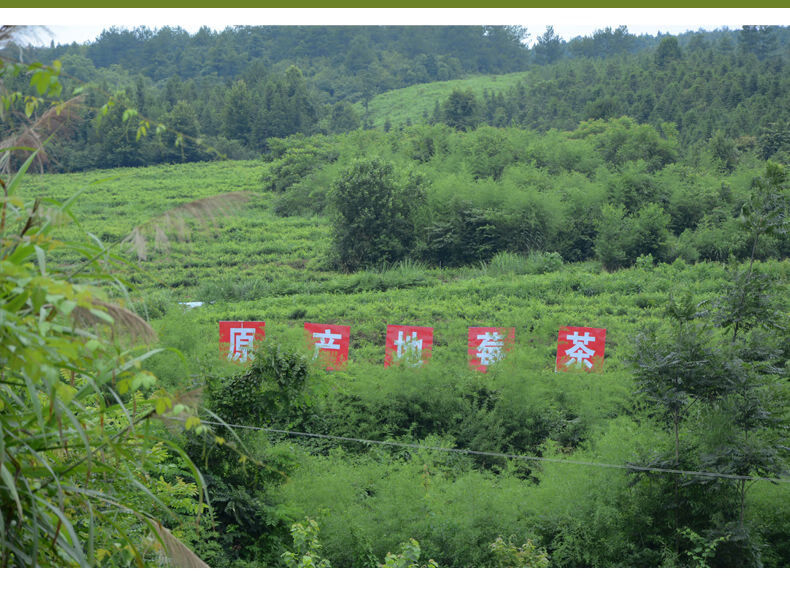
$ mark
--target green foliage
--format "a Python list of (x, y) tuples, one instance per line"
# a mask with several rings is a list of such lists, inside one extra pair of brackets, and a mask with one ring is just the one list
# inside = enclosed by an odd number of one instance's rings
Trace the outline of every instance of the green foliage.
[(337, 133), (352, 131), (360, 128), (361, 124), (360, 118), (352, 105), (345, 101), (335, 104), (332, 108), (332, 112), (330, 122), (330, 131)]
[[(187, 457), (179, 447), (166, 439), (152, 418), (185, 412), (186, 408), (157, 386), (157, 381), (141, 364), (156, 351), (134, 346), (143, 337), (152, 338), (153, 330), (140, 318), (115, 301), (118, 286), (110, 280), (125, 267), (98, 239), (74, 243), (54, 239), (56, 224), (72, 217), (75, 196), (62, 203), (50, 197), (30, 199), (19, 190), (36, 150), (14, 175), (0, 177), (3, 210), (0, 216), (0, 510), (0, 562), (3, 567), (156, 565), (164, 560), (157, 550), (162, 520), (178, 524), (184, 512), (193, 517), (203, 511), (202, 478), (188, 458), (183, 462), (195, 484), (171, 484), (155, 478), (169, 449), (181, 458)], [(60, 94), (55, 71), (34, 66), (27, 69), (39, 93)], [(78, 267), (61, 263), (70, 254), (82, 262)], [(0, 74), (5, 78), (11, 68), (1, 64)]]
[(665, 204), (666, 200), (666, 194), (662, 192), (660, 182), (652, 175), (647, 172), (645, 163), (640, 160), (636, 162), (628, 162), (624, 168), (610, 179), (608, 190), (610, 201), (613, 205), (623, 205), (630, 213), (635, 213), (650, 203)]
[(737, 153), (735, 145), (733, 141), (727, 138), (721, 130), (717, 130), (710, 142), (711, 154), (715, 162), (722, 172), (730, 172), (735, 169), (737, 161)]
[[(429, 121), (440, 127), (448, 128), (442, 121), (442, 105), (456, 89), (472, 91), (477, 99), (482, 99), (485, 92), (500, 93), (510, 90), (525, 78), (526, 72), (517, 72), (510, 74), (502, 74), (494, 76), (480, 75), (470, 76), (461, 80), (430, 82), (382, 92), (371, 99), (368, 105), (368, 119), (373, 127), (381, 129), (388, 115), (393, 125), (405, 125), (409, 120), (416, 126), (423, 122), (423, 117), (430, 115)], [(363, 111), (362, 104), (357, 104), (358, 111)]]
[(608, 271), (620, 268), (628, 263), (628, 253), (633, 234), (631, 228), (630, 218), (626, 218), (624, 207), (617, 207), (607, 204), (602, 209), (601, 216), (595, 248), (597, 257)]
[[(401, 124), (409, 117), (415, 123), (438, 99), (445, 100), (452, 89), (472, 88), (480, 99), (489, 90), (483, 118), (490, 126), (514, 125), (543, 132), (552, 129), (574, 129), (580, 122), (590, 119), (612, 119), (626, 115), (641, 123), (648, 123), (663, 132), (670, 122), (676, 126), (676, 139), (685, 149), (705, 145), (719, 129), (734, 143), (742, 137), (762, 138), (761, 154), (765, 160), (775, 153), (781, 161), (787, 150), (787, 112), (781, 99), (787, 89), (787, 65), (766, 54), (761, 58), (745, 53), (732, 54), (710, 46), (686, 44), (685, 40), (693, 35), (647, 39), (597, 32), (592, 37), (578, 38), (559, 50), (567, 59), (531, 68), (528, 76), (516, 74), (491, 78), (484, 85), (481, 77), (412, 87), (386, 93), (371, 101), (373, 125), (381, 126), (386, 115), (396, 108)], [(720, 33), (719, 39), (734, 42), (738, 33)], [(771, 37), (787, 35), (787, 29), (773, 31)], [(703, 33), (702, 39), (712, 40), (715, 36)], [(536, 45), (535, 54), (544, 46)]]
[[(103, 89), (126, 90), (126, 100), (116, 95), (121, 114), (130, 130), (112, 128), (95, 133), (86, 123), (79, 125), (59, 143), (62, 171), (133, 164), (190, 160), (158, 137), (137, 147), (126, 139), (157, 124), (169, 135), (186, 133), (168, 123), (179, 100), (194, 106), (202, 141), (237, 159), (267, 151), (267, 139), (301, 133), (338, 133), (357, 129), (361, 123), (380, 130), (388, 121), (392, 129), (427, 122), (438, 101), (446, 105), (455, 91), (471, 93), (477, 117), (451, 109), (448, 120), (456, 128), (467, 129), (481, 121), (496, 127), (516, 126), (545, 132), (554, 129), (575, 129), (582, 121), (629, 117), (684, 145), (682, 151), (659, 145), (646, 131), (643, 146), (655, 149), (650, 168), (667, 164), (681, 152), (697, 158), (704, 151), (723, 170), (757, 155), (787, 161), (787, 65), (780, 52), (788, 40), (788, 28), (775, 27), (748, 33), (724, 31), (636, 37), (621, 28), (607, 28), (565, 44), (549, 27), (530, 51), (512, 28), (490, 27), (300, 27), (234, 28), (217, 34), (206, 29), (194, 35), (170, 28), (105, 31), (94, 44), (27, 50), (28, 55), (44, 61), (62, 60), (64, 68), (58, 82), (66, 96), (79, 89), (89, 95), (81, 115), (87, 119), (113, 110), (105, 105)], [(430, 120), (443, 120), (441, 107)], [(633, 153), (624, 145), (624, 157)]]
[(162, 158), (163, 162), (192, 162), (205, 160), (210, 157), (200, 145), (200, 128), (197, 113), (192, 105), (184, 100), (179, 100), (170, 113), (166, 116), (165, 121), (170, 128), (163, 136), (163, 142), (167, 149)]
[[(347, 275), (320, 270), (312, 263), (330, 243), (323, 219), (279, 218), (263, 205), (253, 203), (222, 219), (213, 229), (194, 231), (192, 241), (174, 247), (171, 261), (157, 255), (139, 264), (146, 273), (135, 272), (147, 296), (161, 295), (160, 273), (173, 282), (202, 277), (208, 304), (186, 312), (173, 303), (155, 322), (167, 344), (185, 351), (184, 377), (204, 370), (217, 377), (206, 406), (228, 422), (300, 431), (596, 461), (650, 463), (673, 467), (671, 428), (644, 414), (645, 404), (634, 400), (631, 373), (623, 368), (628, 339), (646, 324), (664, 324), (664, 311), (655, 305), (675, 286), (691, 286), (698, 301), (713, 301), (727, 290), (729, 274), (718, 264), (660, 264), (602, 275), (594, 263), (562, 264), (555, 255), (502, 253), (488, 266), (437, 270), (413, 261)], [(281, 554), (291, 546), (290, 524), (303, 515), (320, 515), (323, 555), (334, 566), (375, 566), (404, 540), (418, 539), (426, 556), (445, 566), (494, 566), (490, 543), (497, 538), (532, 541), (550, 553), (553, 566), (657, 565), (686, 562), (684, 540), (675, 556), (671, 480), (659, 474), (629, 486), (629, 476), (594, 475), (578, 466), (535, 467), (498, 458), (434, 454), (430, 461), (411, 450), (387, 449), (369, 455), (362, 445), (347, 443), (341, 457), (333, 440), (297, 439), (287, 444), (282, 436), (239, 430), (238, 438), (217, 430), (225, 445), (209, 438), (187, 449), (205, 473), (214, 512), (200, 532), (178, 530), (210, 565), (281, 565)], [(217, 319), (266, 319), (268, 343), (280, 343), (282, 379), (299, 379), (297, 348), (286, 348), (279, 338), (301, 339), (302, 321), (324, 320), (353, 325), (351, 362), (345, 373), (311, 370), (289, 399), (273, 367), (234, 399), (222, 389), (242, 388), (245, 371), (225, 369), (216, 354)], [(557, 326), (576, 320), (608, 328), (606, 376), (564, 376), (553, 373)], [(433, 365), (418, 372), (381, 368), (384, 323), (392, 320), (398, 318), (436, 327)], [(517, 326), (517, 347), (501, 364), (501, 370), (482, 376), (466, 370), (466, 326), (487, 323)], [(260, 163), (216, 163), (212, 180), (202, 177), (206, 164), (179, 168), (201, 196), (228, 190), (234, 176), (252, 184), (260, 177)], [(760, 530), (745, 508), (754, 543), (782, 535), (780, 496), (762, 492)], [(124, 172), (116, 183), (97, 184), (100, 196), (86, 195), (86, 210), (101, 215), (101, 201), (115, 203), (129, 182)], [(728, 533), (703, 513), (693, 513), (685, 524), (711, 541)], [(785, 262), (755, 263), (755, 269), (779, 285), (786, 273)], [(138, 169), (136, 184), (156, 189), (169, 174)], [(743, 550), (732, 537), (710, 565), (724, 565)], [(699, 452), (681, 441), (681, 465), (700, 468)], [(139, 205), (116, 205), (131, 226), (145, 218)], [(730, 495), (716, 495), (715, 510), (737, 519)], [(709, 489), (698, 485), (681, 499), (704, 506)], [(169, 206), (146, 191), (129, 189), (158, 212)], [(173, 180), (171, 206), (188, 199), (185, 185)], [(192, 300), (199, 286), (180, 286), (171, 299)], [(782, 545), (771, 546), (770, 566), (782, 561)], [(585, 188), (585, 179), (562, 179), (563, 188)], [(247, 264), (250, 268), (233, 274), (219, 269)], [(124, 231), (101, 219), (92, 220), (121, 235)], [(300, 266), (283, 264), (297, 256), (308, 261)], [(711, 439), (705, 454), (719, 456)], [(699, 433), (684, 423), (680, 435)], [(165, 364), (150, 364), (155, 373), (168, 369)], [(228, 253), (217, 241), (231, 242)], [(167, 383), (179, 381), (175, 370)]]
[(786, 120), (784, 123), (770, 123), (762, 128), (759, 138), (758, 137), (761, 157), (766, 160), (773, 158), (782, 159), (785, 164), (788, 162), (788, 153), (790, 153), (790, 129)]
[(411, 539), (409, 541), (401, 544), (400, 552), (396, 554), (389, 552), (385, 557), (384, 563), (379, 567), (388, 568), (436, 568), (440, 566), (432, 559), (422, 566), (419, 562), (422, 551), (418, 541)]
[(710, 567), (708, 561), (715, 555), (716, 549), (720, 544), (728, 541), (731, 535), (722, 536), (709, 541), (704, 538), (689, 528), (687, 527), (682, 529), (680, 533), (693, 545), (691, 549), (687, 550), (686, 553), (690, 560), (693, 567), (698, 567), (703, 568)]
[(643, 161), (649, 173), (656, 171), (678, 159), (678, 145), (676, 128), (669, 124), (663, 124), (660, 131), (651, 125), (640, 124), (627, 116), (618, 119), (607, 121), (598, 120), (582, 122), (574, 133), (575, 137), (590, 137), (606, 161), (617, 167), (624, 167), (630, 162)]
[(226, 94), (222, 114), (223, 135), (229, 139), (249, 143), (252, 136), (252, 124), (251, 119), (254, 112), (254, 102), (246, 84), (245, 80), (237, 80)]
[(293, 458), (289, 450), (272, 447), (259, 435), (246, 429), (232, 430), (230, 437), (219, 436), (222, 422), (231, 422), (236, 425), (258, 427), (273, 423), (287, 427), (296, 424), (298, 405), (307, 376), (307, 364), (300, 355), (283, 351), (279, 346), (272, 346), (256, 354), (250, 367), (245, 371), (230, 375), (213, 374), (206, 379), (206, 417), (217, 424), (211, 428), (213, 437), (186, 443), (186, 451), (201, 466), (212, 501), (212, 522), (223, 550), (212, 554), (209, 561), (216, 566), (260, 564), (274, 565), (285, 542), (288, 518), (273, 499), (276, 486), (284, 481), (293, 467)]
[[(319, 534), (320, 528), (315, 520), (307, 518), (300, 522), (294, 523), (291, 527), (294, 551), (287, 551), (282, 554), (282, 558), (286, 566), (290, 568), (327, 568), (332, 567), (330, 561), (321, 557), (322, 546), (319, 540)], [(420, 564), (421, 549), (419, 543), (413, 539), (401, 544), (399, 553), (388, 552), (385, 557), (384, 563), (377, 566), (383, 568), (435, 568), (439, 565), (432, 559), (425, 564)]]
[(333, 185), (330, 195), (337, 214), (334, 225), (334, 245), (338, 262), (343, 268), (351, 270), (366, 266), (395, 262), (406, 257), (414, 240), (414, 209), (419, 207), (425, 198), (424, 180), (418, 175), (397, 175), (392, 164), (373, 159), (354, 163)]
[(435, 222), (428, 228), (426, 236), (425, 257), (435, 264), (453, 266), (458, 266), (488, 260), (496, 252), (502, 248), (505, 242), (498, 226), (502, 224), (502, 215), (490, 210), (479, 210), (470, 206), (461, 208), (448, 220)]
[[(781, 329), (770, 339), (764, 334), (750, 334), (749, 330), (776, 317), (773, 309), (763, 309), (767, 300), (758, 297), (765, 284), (757, 283), (747, 289), (750, 271), (734, 275), (734, 287), (728, 292), (740, 294), (718, 302), (721, 311), (704, 312), (692, 303), (690, 295), (680, 302), (670, 301), (668, 312), (674, 321), (671, 339), (663, 341), (654, 336), (639, 336), (635, 346), (636, 379), (643, 396), (660, 410), (658, 416), (670, 422), (674, 437), (674, 460), (666, 456), (664, 463), (684, 464), (685, 468), (745, 477), (752, 476), (770, 477), (780, 475), (786, 468), (781, 459), (783, 410), (779, 377), (784, 369), (774, 341), (787, 332)], [(685, 553), (699, 566), (714, 558), (718, 566), (760, 565), (760, 556), (753, 540), (754, 533), (745, 524), (747, 481), (698, 478), (680, 484), (675, 481), (673, 511), (676, 553), (680, 544), (678, 536), (682, 534), (693, 547)], [(710, 327), (711, 319), (734, 331), (731, 338)], [(686, 420), (701, 428), (693, 435), (681, 434)], [(704, 527), (705, 540), (694, 533)], [(743, 307), (748, 292), (750, 309)], [(698, 498), (704, 494), (707, 502), (700, 505)]]
[[(600, 31), (592, 38), (555, 46), (565, 58), (521, 74), (424, 84), (428, 79), (460, 76), (461, 60), (440, 54), (428, 35), (402, 41), (410, 50), (393, 51), (395, 29), (333, 31), (370, 60), (359, 74), (346, 67), (359, 59), (347, 47), (326, 42), (327, 29), (300, 29), (303, 56), (310, 61), (290, 59), (287, 37), (261, 51), (263, 33), (253, 27), (224, 33), (223, 48), (202, 69), (201, 85), (166, 74), (169, 59), (145, 66), (151, 80), (100, 67), (103, 77), (127, 87), (126, 101), (105, 107), (106, 131), (81, 127), (62, 146), (68, 168), (84, 168), (100, 146), (117, 146), (130, 162), (184, 161), (194, 137), (221, 144), (222, 150), (257, 160), (114, 171), (80, 200), (80, 224), (104, 243), (131, 236), (147, 245), (147, 260), (124, 274), (135, 290), (135, 309), (159, 331), (159, 351), (117, 387), (105, 382), (87, 408), (119, 414), (104, 422), (111, 435), (127, 424), (111, 388), (130, 411), (162, 395), (152, 386), (154, 375), (180, 393), (178, 401), (201, 404), (200, 416), (178, 409), (199, 436), (174, 437), (203, 470), (212, 502), (209, 518), (189, 519), (202, 509), (199, 480), (165, 445), (135, 437), (133, 472), (175, 515), (156, 504), (156, 516), (212, 566), (421, 564), (421, 555), (446, 566), (786, 566), (790, 560), (786, 486), (736, 477), (775, 476), (787, 472), (786, 202), (784, 168), (759, 164), (758, 157), (783, 155), (784, 68), (773, 47), (748, 39), (725, 60), (706, 35), (678, 37), (680, 55), (654, 63), (660, 40)], [(607, 328), (606, 372), (601, 375), (556, 374), (553, 369), (558, 325), (579, 324)], [(117, 513), (111, 516), (135, 544), (117, 543), (114, 530), (99, 524), (93, 537), (97, 566), (164, 561), (143, 523)], [(432, 360), (419, 370), (381, 369), (386, 323), (415, 323), (436, 329)], [(253, 364), (242, 370), (217, 356), (216, 321), (265, 319), (268, 337)], [(304, 321), (352, 325), (351, 359), (343, 372), (311, 365), (302, 332)], [(472, 325), (516, 326), (516, 346), (485, 375), (467, 369), (467, 328)], [(224, 131), (219, 109), (239, 78), (247, 84), (246, 140), (219, 135)], [(28, 204), (111, 173), (34, 177), (16, 191)], [(504, 65), (491, 48), (517, 49), (516, 33), (490, 28), (474, 69), (500, 69)], [(475, 121), (497, 126), (442, 124), (442, 104), (457, 89), (473, 102)], [(347, 233), (351, 262), (339, 274), (329, 209), (341, 225), (387, 238), (369, 243)], [(85, 251), (45, 251), (44, 268), (48, 274), (84, 263)], [(130, 506), (151, 505), (150, 496), (115, 479), (95, 478)], [(235, 197), (246, 202), (202, 222), (178, 212)], [(137, 32), (126, 41), (145, 50), (151, 37), (163, 45), (187, 45), (189, 34)], [(713, 471), (732, 479), (587, 466), (586, 463)], [(137, 141), (143, 114), (167, 121), (168, 129)], [(258, 427), (403, 444), (393, 446), (256, 430)], [(445, 31), (464, 50), (474, 47), (471, 29)], [(69, 513), (79, 539), (86, 527), (84, 504)], [(329, 201), (342, 192), (352, 211), (346, 219)], [(451, 448), (524, 455), (525, 459), (451, 452)], [(52, 227), (59, 239), (83, 239), (74, 227)], [(390, 130), (351, 130), (360, 117)], [(98, 72), (90, 63), (68, 60), (86, 75)], [(104, 103), (94, 90), (84, 115)], [(13, 516), (17, 502), (7, 493), (2, 507)], [(125, 37), (108, 32), (100, 62), (107, 62), (107, 42)], [(277, 60), (249, 59), (278, 47)], [(342, 66), (337, 73), (330, 57), (340, 47)], [(409, 82), (421, 87), (376, 93)], [(187, 311), (177, 301), (205, 301)]]
[[(639, 143), (643, 138), (632, 121), (589, 122), (584, 129), (569, 133), (552, 132), (544, 137), (518, 130), (483, 128), (459, 135), (437, 127), (417, 127), (396, 138), (382, 133), (359, 133), (328, 140), (322, 137), (274, 140), (264, 180), (275, 193), (273, 208), (279, 215), (314, 214), (328, 207), (335, 188), (358, 161), (350, 161), (361, 152), (380, 159), (384, 165), (407, 167), (416, 159), (426, 180), (413, 178), (420, 186), (414, 200), (425, 204), (406, 206), (413, 223), (376, 224), (382, 244), (364, 247), (337, 229), (347, 222), (335, 212), (336, 240), (345, 235), (345, 245), (370, 252), (354, 254), (366, 262), (346, 265), (349, 270), (407, 257), (443, 266), (461, 266), (489, 260), (498, 252), (555, 251), (570, 262), (594, 258), (596, 243), (600, 251), (597, 258), (611, 269), (632, 265), (638, 256), (651, 255), (656, 262), (670, 261), (680, 255), (691, 261), (702, 259), (727, 260), (730, 254), (743, 257), (748, 251), (733, 215), (741, 197), (745, 197), (755, 170), (736, 170), (726, 183), (682, 165), (665, 165), (656, 149), (633, 147), (633, 155), (620, 166), (615, 158), (609, 163), (595, 151), (611, 135), (616, 151), (627, 147), (611, 134), (621, 133)], [(757, 245), (756, 256), (765, 257), (773, 247), (785, 248), (785, 236), (776, 232)], [(405, 232), (389, 242), (380, 233), (386, 225)], [(392, 176), (388, 189), (411, 182), (404, 170), (399, 177)], [(625, 208), (622, 214), (602, 213), (605, 202)], [(354, 210), (365, 204), (358, 192)], [(338, 262), (337, 248), (327, 257)], [(659, 143), (666, 141), (650, 128)], [(411, 235), (405, 233), (407, 224), (412, 224)], [(383, 196), (387, 189), (380, 189), (375, 196)]]
[[(636, 369), (635, 374), (637, 382), (648, 401), (652, 402), (666, 410), (667, 420), (677, 429), (681, 421), (686, 415), (688, 406), (699, 401), (714, 400), (733, 390), (735, 382), (728, 375), (720, 355), (711, 344), (710, 331), (700, 324), (684, 319), (688, 316), (692, 319), (697, 316), (694, 309), (687, 309), (691, 301), (686, 301), (686, 308), (682, 318), (677, 318), (677, 325), (672, 335), (666, 339), (660, 338), (649, 332), (637, 337), (635, 347)], [(669, 301), (668, 314), (673, 315), (673, 301)]]
[(319, 527), (316, 521), (307, 518), (302, 522), (294, 523), (290, 528), (294, 546), (294, 551), (286, 551), (281, 555), (287, 568), (327, 568), (332, 566), (329, 561), (320, 557), (321, 544), (318, 538), (319, 532)]
[(496, 536), (496, 527), (516, 534), (520, 511), (516, 506), (525, 500), (523, 481), (505, 478), (496, 485), (492, 479), (479, 473), (458, 471), (451, 476), (452, 462), (428, 459), (429, 453), (419, 459), (403, 460), (382, 452), (356, 458), (335, 449), (332, 457), (310, 459), (283, 488), (284, 499), (293, 510), (326, 508), (322, 522), (322, 539), (326, 556), (335, 567), (375, 567), (394, 549), (400, 547), (406, 561), (416, 563), (415, 548), (405, 549), (401, 546), (403, 539), (420, 540), (420, 555), (432, 558), (441, 566), (487, 565), (491, 554), (485, 544)]
[(282, 76), (268, 80), (263, 87), (260, 110), (256, 118), (253, 133), (259, 149), (263, 147), (268, 138), (281, 138), (298, 133), (311, 133), (317, 120), (316, 104), (308, 88), (301, 70), (292, 64)]
[(441, 108), (441, 115), (442, 121), (452, 128), (464, 131), (470, 130), (475, 127), (479, 120), (479, 111), (477, 99), (471, 90), (467, 90), (455, 89), (443, 104)]
[[(91, 284), (106, 277), (106, 270), (98, 264), (77, 274), (48, 260), (48, 253), (72, 250), (99, 259), (104, 249), (56, 243), (51, 237), (52, 223), (35, 226), (32, 219), (46, 210), (39, 202), (26, 202), (14, 195), (21, 173), (4, 186), (3, 279), (2, 353), (3, 381), (0, 385), (0, 415), (3, 429), (2, 474), (2, 565), (93, 565), (107, 558), (96, 555), (96, 538), (114, 527), (126, 543), (125, 548), (139, 565), (152, 559), (141, 554), (140, 546), (151, 515), (147, 508), (154, 502), (167, 509), (150, 491), (138, 498), (134, 492), (151, 470), (150, 449), (157, 440), (156, 433), (143, 423), (155, 414), (162, 414), (171, 408), (171, 397), (153, 388), (154, 377), (139, 368), (149, 354), (113, 345), (102, 331), (76, 328), (70, 316), (87, 316), (98, 321), (119, 324), (107, 311), (118, 317), (120, 308), (106, 303), (106, 295)], [(134, 518), (115, 519), (116, 506), (124, 506)], [(68, 206), (49, 200), (51, 210), (67, 214)], [(102, 482), (101, 473), (111, 473), (115, 480), (110, 486)], [(129, 312), (124, 319), (145, 326), (144, 322)]]
[(649, 255), (659, 262), (669, 261), (669, 228), (670, 216), (656, 203), (651, 203), (640, 209), (634, 220), (633, 246), (631, 246), (629, 259), (634, 260), (639, 256)]
[(339, 153), (337, 146), (330, 140), (316, 137), (308, 140), (293, 137), (282, 140), (270, 139), (269, 144), (271, 151), (270, 155), (274, 160), (265, 170), (263, 181), (267, 189), (279, 194), (274, 203), (275, 213), (285, 216), (308, 213), (321, 213), (328, 204), (328, 192), (336, 173), (331, 171), (321, 171), (325, 164), (332, 163), (338, 159)]
[(749, 201), (743, 206), (741, 220), (752, 242), (751, 259), (754, 259), (758, 241), (763, 235), (768, 236), (774, 234), (783, 235), (787, 233), (790, 214), (790, 195), (787, 191), (787, 172), (783, 165), (767, 162), (763, 176), (755, 178), (753, 182)]
[(486, 266), (486, 272), (493, 276), (506, 275), (541, 274), (555, 272), (561, 269), (563, 263), (562, 258), (557, 252), (541, 253), (532, 253), (527, 256), (506, 251), (497, 253)]
[(528, 539), (522, 547), (517, 547), (510, 539), (506, 542), (499, 536), (490, 546), (492, 552), (495, 558), (495, 563), (496, 567), (521, 568), (542, 568), (549, 567), (550, 561), (545, 549), (540, 549), (536, 547), (533, 541)]
[[(508, 137), (513, 132), (484, 127), (473, 131), (473, 137), (469, 143), (468, 154), (470, 168), (473, 178), (478, 179), (490, 178), (497, 180), (501, 178), (506, 167), (513, 164), (518, 158), (517, 150)], [(449, 121), (448, 125), (453, 126)]]
[(668, 36), (662, 38), (656, 51), (655, 56), (655, 62), (657, 67), (661, 68), (665, 68), (673, 62), (680, 60), (682, 55), (681, 50), (676, 37), (672, 36)]
[(544, 33), (538, 37), (533, 51), (536, 63), (543, 65), (552, 63), (556, 61), (562, 56), (563, 52), (561, 41), (559, 37), (554, 31), (553, 26), (548, 25)]
[(782, 322), (783, 315), (776, 302), (776, 297), (772, 292), (772, 281), (762, 273), (754, 273), (750, 270), (737, 270), (733, 272), (731, 281), (717, 302), (716, 320), (717, 324), (724, 328), (732, 328), (734, 337), (741, 331), (748, 331), (757, 327), (769, 330), (786, 330)]
[(669, 217), (658, 204), (652, 203), (640, 209), (635, 215), (627, 215), (624, 207), (605, 205), (602, 210), (598, 233), (595, 244), (597, 256), (607, 270), (612, 270), (633, 264), (639, 256), (649, 256), (658, 261), (666, 261), (669, 257)]

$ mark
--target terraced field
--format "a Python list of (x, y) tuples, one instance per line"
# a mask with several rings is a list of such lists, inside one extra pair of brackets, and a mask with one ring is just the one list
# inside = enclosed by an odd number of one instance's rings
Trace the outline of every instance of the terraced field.
[[(267, 355), (284, 376), (297, 361), (287, 354), (311, 355), (303, 334), (304, 321), (351, 325), (350, 360), (345, 370), (332, 372), (312, 364), (296, 394), (284, 394), (272, 380), (264, 382), (258, 402), (267, 409), (250, 418), (232, 399), (221, 411), (228, 424), (263, 424), (312, 437), (244, 430), (244, 445), (283, 477), (281, 484), (250, 492), (275, 525), (311, 518), (319, 520), (325, 553), (334, 566), (370, 566), (410, 537), (419, 540), (424, 555), (446, 566), (493, 565), (490, 544), (498, 537), (520, 543), (536, 539), (550, 554), (552, 565), (623, 565), (624, 554), (636, 553), (629, 561), (642, 565), (674, 564), (660, 541), (634, 551), (626, 536), (605, 545), (585, 538), (584, 532), (646, 531), (659, 479), (638, 482), (626, 469), (628, 463), (658, 463), (672, 448), (672, 437), (660, 415), (639, 399), (634, 377), (635, 338), (653, 328), (661, 341), (668, 336), (667, 300), (690, 293), (695, 303), (715, 303), (727, 287), (731, 272), (720, 263), (644, 265), (607, 274), (596, 261), (566, 265), (540, 255), (499, 254), (489, 262), (458, 268), (433, 268), (409, 261), (350, 274), (333, 271), (326, 262), (332, 244), (330, 221), (325, 217), (279, 217), (273, 213), (271, 195), (259, 189), (264, 162), (228, 162), (114, 171), (112, 182), (105, 173), (34, 177), (27, 188), (62, 197), (93, 181), (73, 210), (82, 227), (134, 264), (125, 277), (133, 307), (159, 331), (159, 346), (178, 349), (154, 356), (146, 364), (164, 384), (178, 391), (210, 378), (214, 402), (223, 386), (229, 393), (242, 369), (218, 357), (219, 320), (265, 320)], [(558, 327), (568, 325), (607, 328), (606, 354), (603, 374), (559, 374), (554, 371)], [(434, 327), (433, 358), (420, 370), (383, 367), (386, 324), (406, 324)], [(470, 370), (466, 360), (468, 326), (514, 326), (517, 346), (486, 375)], [(776, 517), (787, 514), (789, 486), (757, 482), (749, 493), (749, 518), (771, 531), (780, 529)], [(787, 286), (790, 266), (786, 260), (755, 263), (775, 287)], [(703, 417), (683, 424), (681, 442), (714, 442)], [(485, 452), (524, 456), (529, 460), (485, 456)], [(77, 236), (76, 226), (63, 226), (63, 237)], [(484, 452), (477, 456), (445, 452), (452, 449)], [(182, 301), (203, 301), (191, 310)]]

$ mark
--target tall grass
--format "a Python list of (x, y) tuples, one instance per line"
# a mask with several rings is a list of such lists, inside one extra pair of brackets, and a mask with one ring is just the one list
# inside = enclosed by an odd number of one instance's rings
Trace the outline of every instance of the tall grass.
[(561, 270), (563, 263), (562, 258), (557, 252), (543, 253), (531, 253), (527, 255), (505, 251), (496, 254), (489, 263), (485, 263), (481, 265), (486, 274), (494, 277), (512, 275), (542, 274)]

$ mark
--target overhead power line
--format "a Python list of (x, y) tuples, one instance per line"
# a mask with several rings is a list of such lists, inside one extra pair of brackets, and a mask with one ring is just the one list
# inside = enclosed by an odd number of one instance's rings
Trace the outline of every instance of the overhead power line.
[(716, 472), (697, 471), (678, 469), (621, 464), (613, 464), (525, 455), (444, 447), (429, 446), (412, 443), (366, 439), (317, 433), (299, 432), (295, 431), (200, 420), (202, 424), (213, 425), (219, 425), (234, 428), (258, 431), (274, 434), (279, 434), (344, 442), (350, 442), (407, 448), (413, 449), (437, 451), (467, 455), (473, 455), (530, 461), (616, 469), (639, 472), (649, 472), (725, 479), (743, 481), (765, 481), (775, 483), (790, 483), (790, 478), (781, 478), (759, 477)]

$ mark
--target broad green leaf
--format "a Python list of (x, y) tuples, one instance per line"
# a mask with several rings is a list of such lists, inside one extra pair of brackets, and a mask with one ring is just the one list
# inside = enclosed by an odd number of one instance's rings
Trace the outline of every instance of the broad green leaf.
[(14, 478), (8, 470), (4, 463), (0, 465), (0, 476), (5, 484), (5, 486), (12, 498), (16, 503), (18, 514), (20, 519), (23, 518), (24, 514), (22, 506), (16, 487), (14, 480)]
[(18, 188), (21, 181), (27, 172), (30, 165), (36, 156), (38, 152), (37, 150), (30, 155), (16, 173), (8, 185), (7, 189), (7, 193), (9, 197), (15, 194), (17, 188)]

